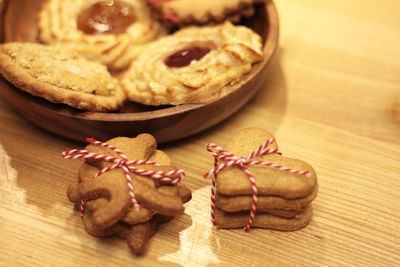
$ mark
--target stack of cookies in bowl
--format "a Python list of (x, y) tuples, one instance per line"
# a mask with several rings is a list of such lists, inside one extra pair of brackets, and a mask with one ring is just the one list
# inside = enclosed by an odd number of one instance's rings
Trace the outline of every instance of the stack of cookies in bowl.
[(259, 35), (246, 26), (232, 24), (244, 17), (254, 14), (254, 5), (262, 0), (210, 1), (173, 0), (169, 1), (119, 0), (75, 0), (66, 2), (61, 0), (45, 0), (38, 15), (39, 40), (41, 44), (25, 43), (7, 43), (0, 46), (0, 74), (9, 82), (24, 91), (52, 102), (66, 104), (76, 109), (100, 112), (118, 112), (128, 101), (151, 106), (168, 105), (179, 105), (189, 103), (204, 103), (220, 96), (225, 86), (238, 83), (243, 76), (250, 72), (255, 64), (263, 59), (262, 41)]

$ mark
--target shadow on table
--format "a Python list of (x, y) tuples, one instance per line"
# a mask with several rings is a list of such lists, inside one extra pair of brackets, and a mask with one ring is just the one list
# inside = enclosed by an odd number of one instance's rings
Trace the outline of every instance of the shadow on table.
[[(209, 264), (208, 267), (223, 266), (229, 266), (234, 262), (248, 266), (279, 266), (291, 264), (298, 265), (314, 265), (315, 263), (330, 262), (331, 256), (328, 252), (328, 243), (332, 243), (326, 235), (326, 231), (324, 228), (323, 207), (317, 200), (312, 204), (313, 210), (313, 216), (309, 224), (303, 228), (295, 231), (281, 231), (257, 228), (252, 228), (247, 233), (242, 229), (217, 229), (214, 225), (209, 236), (209, 243), (212, 250), (219, 260), (219, 264)], [(304, 253), (307, 251), (313, 252), (311, 253)]]
[[(302, 265), (308, 263), (329, 261), (329, 255), (326, 255), (326, 240), (324, 235), (318, 227), (318, 222), (313, 218), (309, 225), (299, 230), (292, 232), (285, 232), (266, 229), (258, 229), (254, 228), (247, 232), (242, 229), (218, 229), (214, 227), (210, 239), (210, 245), (214, 254), (218, 257), (219, 263), (215, 264), (209, 264), (208, 267), (229, 266), (234, 262), (239, 265), (254, 266), (281, 266), (289, 263)], [(308, 249), (314, 253), (304, 253)], [(233, 240), (240, 240), (240, 242), (232, 241)], [(298, 255), (301, 250), (302, 254)]]
[[(76, 244), (81, 246), (80, 249), (73, 250), (85, 254), (97, 254), (102, 260), (109, 256), (109, 260), (118, 259), (122, 252), (124, 260), (127, 260), (128, 264), (131, 260), (134, 265), (139, 263), (143, 260), (145, 265), (147, 256), (153, 259), (177, 252), (181, 248), (180, 236), (180, 232), (188, 228), (192, 225), (192, 219), (189, 215), (185, 213), (164, 224), (161, 225), (157, 231), (149, 240), (146, 246), (144, 253), (140, 255), (136, 255), (131, 253), (125, 239), (123, 240), (115, 235), (104, 237), (95, 237), (86, 233), (78, 211), (71, 211), (71, 214), (66, 221), (66, 235), (73, 235), (80, 241)], [(87, 258), (82, 255), (75, 255), (74, 263), (79, 265), (84, 264)], [(156, 260), (160, 265), (173, 266), (182, 266), (172, 262)]]

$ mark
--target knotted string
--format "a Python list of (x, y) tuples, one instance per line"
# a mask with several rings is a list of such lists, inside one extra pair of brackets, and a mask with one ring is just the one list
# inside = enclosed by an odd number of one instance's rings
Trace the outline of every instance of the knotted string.
[[(106, 167), (100, 170), (93, 178), (95, 178), (109, 171), (120, 167), (124, 172), (130, 196), (134, 208), (138, 210), (142, 208), (137, 201), (134, 191), (132, 180), (131, 173), (155, 179), (161, 181), (173, 184), (177, 184), (185, 177), (185, 173), (183, 169), (176, 169), (169, 171), (161, 171), (145, 170), (135, 167), (135, 165), (144, 165), (161, 166), (158, 163), (146, 160), (129, 160), (125, 154), (117, 148), (107, 143), (98, 141), (92, 138), (87, 138), (87, 142), (96, 145), (102, 146), (110, 149), (117, 153), (122, 158), (120, 158), (94, 153), (84, 149), (74, 149), (62, 152), (62, 156), (67, 159), (92, 159), (101, 160), (114, 163), (112, 166)], [(81, 201), (80, 212), (83, 217), (85, 209), (84, 201)]]
[[(258, 199), (258, 189), (254, 177), (248, 168), (248, 166), (255, 165), (269, 166), (286, 172), (303, 175), (310, 178), (310, 171), (301, 171), (289, 168), (271, 162), (251, 160), (255, 157), (270, 154), (276, 154), (283, 155), (278, 149), (272, 149), (274, 148), (267, 149), (269, 145), (273, 144), (276, 140), (274, 138), (270, 138), (250, 154), (240, 157), (238, 157), (228, 151), (225, 150), (221, 147), (214, 144), (208, 144), (206, 149), (214, 158), (214, 168), (207, 172), (203, 177), (206, 179), (212, 176), (211, 196), (211, 219), (213, 224), (215, 224), (215, 198), (216, 192), (217, 174), (224, 169), (228, 167), (234, 166), (238, 167), (244, 171), (248, 177), (252, 188), (252, 204), (248, 222), (243, 229), (247, 232), (253, 224), (256, 212)], [(226, 162), (220, 165), (218, 165), (219, 160), (225, 160)]]

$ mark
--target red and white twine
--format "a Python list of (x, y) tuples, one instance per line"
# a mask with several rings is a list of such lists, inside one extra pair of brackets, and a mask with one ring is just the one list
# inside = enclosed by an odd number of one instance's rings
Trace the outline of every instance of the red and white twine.
[[(137, 165), (146, 165), (161, 166), (158, 163), (145, 160), (129, 160), (124, 153), (117, 148), (107, 143), (98, 141), (92, 138), (87, 138), (87, 142), (93, 144), (102, 146), (110, 149), (117, 153), (121, 158), (98, 154), (89, 151), (84, 149), (74, 149), (63, 152), (62, 156), (67, 159), (92, 159), (101, 160), (114, 163), (112, 166), (101, 169), (93, 178), (95, 178), (109, 171), (120, 167), (124, 172), (131, 200), (134, 208), (137, 209), (142, 209), (136, 199), (132, 182), (132, 178), (130, 174), (131, 173), (151, 178), (173, 184), (177, 184), (185, 177), (185, 173), (183, 169), (176, 169), (169, 171), (161, 171), (145, 170), (134, 167)], [(85, 209), (84, 205), (84, 201), (81, 201), (81, 205), (80, 209), (81, 215), (82, 217)]]
[[(252, 189), (252, 204), (248, 222), (244, 228), (245, 232), (249, 230), (253, 224), (256, 212), (258, 197), (258, 189), (254, 178), (247, 166), (256, 165), (268, 166), (287, 172), (307, 176), (305, 177), (310, 177), (310, 171), (301, 171), (285, 167), (278, 164), (269, 162), (252, 160), (253, 158), (257, 156), (276, 153), (282, 155), (282, 153), (277, 149), (267, 149), (267, 147), (275, 142), (275, 138), (270, 138), (250, 154), (240, 157), (235, 156), (235, 155), (212, 143), (207, 145), (207, 149), (214, 158), (214, 168), (207, 172), (203, 177), (206, 179), (212, 176), (211, 196), (211, 219), (213, 224), (215, 224), (215, 199), (217, 178), (217, 174), (224, 169), (228, 167), (235, 166), (240, 168), (245, 172), (249, 179)], [(220, 165), (218, 165), (219, 160), (225, 160), (226, 162)]]
[(179, 21), (179, 17), (173, 13), (172, 1), (170, 0), (148, 0), (149, 3), (152, 4), (160, 2), (167, 2), (167, 7), (170, 11), (170, 13), (167, 13), (163, 15), (163, 17), (165, 20), (178, 21)]

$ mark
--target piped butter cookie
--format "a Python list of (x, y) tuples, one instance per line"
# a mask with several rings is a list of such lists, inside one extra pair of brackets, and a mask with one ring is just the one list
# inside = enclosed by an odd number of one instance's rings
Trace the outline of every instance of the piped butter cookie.
[(239, 82), (244, 75), (250, 72), (255, 63), (261, 61), (263, 57), (262, 44), (260, 36), (250, 29), (244, 26), (235, 26), (229, 22), (217, 26), (189, 27), (181, 30), (169, 36), (160, 39), (150, 44), (147, 48), (132, 64), (123, 77), (121, 84), (130, 100), (148, 105), (163, 105), (167, 104), (176, 105), (187, 103), (204, 103), (216, 98), (224, 93), (224, 87)]
[(8, 43), (0, 46), (0, 72), (3, 77), (18, 88), (36, 96), (42, 97), (54, 103), (63, 103), (78, 109), (103, 112), (116, 110), (121, 107), (125, 99), (125, 95), (117, 80), (112, 77), (105, 66), (88, 60), (79, 54), (68, 49), (60, 47), (54, 47), (31, 43)]
[(43, 42), (48, 44), (61, 43), (83, 54), (91, 59), (95, 59), (106, 65), (113, 70), (119, 70), (128, 66), (132, 60), (136, 58), (144, 48), (145, 44), (154, 40), (166, 33), (165, 29), (156, 21), (151, 18), (149, 9), (144, 0), (71, 0), (67, 1), (61, 0), (46, 0), (39, 15), (39, 39)]

